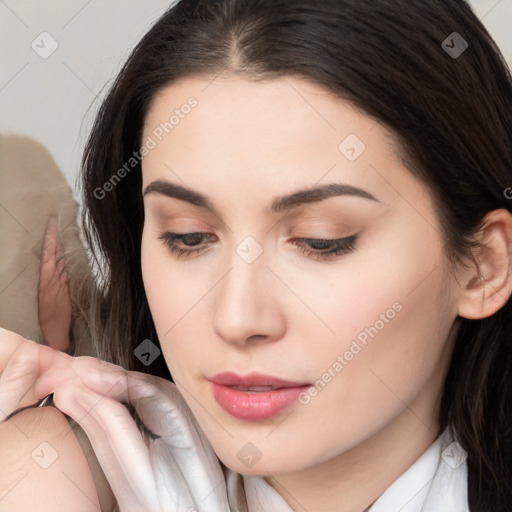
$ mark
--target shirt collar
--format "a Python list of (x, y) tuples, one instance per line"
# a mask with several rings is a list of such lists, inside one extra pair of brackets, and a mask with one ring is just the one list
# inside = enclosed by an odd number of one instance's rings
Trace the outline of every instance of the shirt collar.
[(452, 436), (448, 426), (421, 456), (381, 495), (369, 510), (369, 512), (469, 512), (467, 500), (467, 465), (466, 460), (467, 454), (456, 440), (456, 435)]
[[(469, 507), (467, 499), (467, 472), (466, 453), (457, 441), (457, 436), (447, 427), (423, 454), (397, 479), (392, 483), (370, 508), (368, 512), (469, 512)], [(243, 475), (244, 486), (249, 512), (265, 512), (269, 510), (276, 512), (294, 512), (281, 495), (260, 476), (248, 475)]]

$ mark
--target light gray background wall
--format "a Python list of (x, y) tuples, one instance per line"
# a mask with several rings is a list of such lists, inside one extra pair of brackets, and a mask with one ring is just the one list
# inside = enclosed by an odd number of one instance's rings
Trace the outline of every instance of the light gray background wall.
[[(0, 0), (0, 134), (14, 133), (29, 136), (44, 145), (50, 152), (71, 186), (74, 186), (85, 141), (95, 113), (106, 90), (135, 43), (172, 2), (168, 0)], [(502, 50), (512, 68), (512, 0), (472, 0), (471, 4)], [(50, 56), (45, 55), (56, 47)]]

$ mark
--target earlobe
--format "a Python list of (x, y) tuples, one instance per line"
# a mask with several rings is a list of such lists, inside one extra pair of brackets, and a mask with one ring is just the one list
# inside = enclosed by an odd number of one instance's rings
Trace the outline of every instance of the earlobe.
[(503, 208), (489, 212), (484, 218), (478, 238), (480, 242), (475, 259), (475, 264), (466, 274), (462, 287), (458, 315), (468, 319), (481, 319), (491, 316), (503, 306), (510, 298), (512, 291), (512, 214)]

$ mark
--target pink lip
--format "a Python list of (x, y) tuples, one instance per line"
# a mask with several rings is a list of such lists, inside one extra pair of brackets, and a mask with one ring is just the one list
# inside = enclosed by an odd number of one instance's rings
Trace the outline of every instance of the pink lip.
[[(293, 382), (254, 372), (244, 376), (229, 372), (222, 372), (207, 379), (211, 382), (212, 393), (215, 399), (224, 410), (236, 418), (252, 421), (265, 420), (277, 415), (294, 402), (302, 392), (312, 385), (302, 382)], [(260, 391), (235, 389), (235, 386), (244, 388), (259, 387), (272, 387), (273, 389)]]

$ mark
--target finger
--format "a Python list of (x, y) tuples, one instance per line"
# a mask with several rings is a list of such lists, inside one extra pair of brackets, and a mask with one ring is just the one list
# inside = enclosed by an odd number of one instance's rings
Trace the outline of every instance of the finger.
[(223, 484), (224, 476), (218, 458), (204, 435), (177, 386), (170, 381), (157, 377), (136, 372), (127, 372), (128, 399), (145, 425), (160, 438), (151, 442), (150, 451), (155, 474), (173, 474), (172, 488), (168, 482), (163, 487), (168, 498), (177, 500), (178, 510), (195, 510), (199, 512), (216, 512), (229, 510), (226, 490)]
[(79, 378), (84, 388), (101, 396), (129, 404), (133, 407), (145, 426), (155, 434), (166, 440), (167, 444), (183, 449), (195, 447), (193, 438), (198, 439), (191, 433), (197, 429), (190, 426), (195, 420), (176, 385), (169, 381), (150, 375), (134, 371), (129, 371), (119, 366), (88, 356), (74, 357), (70, 366), (63, 369), (56, 366), (50, 367), (40, 378), (35, 386), (38, 395), (44, 396), (58, 389), (74, 378)]
[(67, 288), (68, 284), (68, 274), (66, 270), (64, 270), (64, 268), (62, 264), (62, 269), (60, 273), (60, 282), (61, 286)]
[[(182, 418), (188, 413), (186, 404), (176, 386), (170, 381), (140, 372), (126, 370), (120, 366), (86, 356), (75, 357), (70, 370), (80, 377), (85, 388), (106, 397), (132, 405), (145, 424), (151, 431), (160, 436), (171, 438), (174, 444), (183, 448), (191, 446), (191, 441), (186, 437), (180, 437), (181, 432), (188, 428), (188, 423)], [(38, 391), (44, 396), (53, 391), (59, 384), (59, 380), (68, 378), (55, 367), (50, 369), (41, 379)], [(159, 414), (153, 414), (157, 409)]]
[(41, 258), (41, 263), (52, 263), (52, 261), (55, 261), (55, 257), (58, 247), (57, 248), (58, 240), (57, 221), (55, 216), (51, 215), (48, 220), (43, 238), (43, 244)]
[(10, 358), (16, 349), (19, 345), (27, 340), (18, 334), (16, 333), (0, 327), (0, 376)]
[(58, 285), (60, 280), (62, 276), (65, 272), (64, 262), (62, 259), (58, 259), (58, 254), (52, 254), (45, 259), (41, 261), (40, 272), (40, 287), (44, 285)]
[(54, 391), (71, 379), (79, 377), (84, 387), (103, 396), (109, 396), (116, 399), (119, 396), (127, 396), (121, 394), (121, 390), (126, 389), (126, 385), (121, 382), (126, 379), (127, 370), (120, 366), (109, 363), (90, 356), (80, 356), (76, 357), (71, 357), (71, 361), (69, 365), (62, 369), (56, 366), (47, 366), (35, 385), (38, 394), (45, 396)]
[(46, 290), (48, 285), (52, 280), (56, 274), (55, 257), (54, 255), (46, 255), (41, 261), (39, 275), (39, 279), (38, 290), (39, 294), (44, 293)]
[[(126, 408), (116, 400), (104, 395), (91, 399), (89, 392), (80, 395), (80, 399), (90, 407), (88, 411), (107, 434), (105, 437), (98, 431), (98, 449), (113, 450), (118, 460), (125, 460), (125, 464), (131, 468), (136, 464), (134, 449), (134, 439), (141, 446), (145, 461), (149, 457), (148, 467), (143, 471), (143, 476), (133, 473), (129, 480), (145, 481), (149, 478), (153, 485), (157, 485), (156, 492), (151, 496), (158, 496), (163, 510), (171, 512), (194, 509), (200, 511), (219, 512), (228, 508), (225, 492), (219, 500), (218, 493), (211, 493), (223, 479), (219, 463), (212, 451), (212, 456), (215, 460), (217, 473), (211, 470), (208, 457), (204, 456), (201, 443), (193, 444), (181, 417), (171, 400), (158, 398), (152, 385), (143, 378), (145, 374), (130, 375), (137, 372), (128, 372), (128, 378), (121, 381), (128, 384), (125, 394), (118, 385), (111, 387), (116, 390), (116, 398), (125, 398), (137, 409), (142, 420), (149, 423), (154, 419), (165, 423), (167, 431), (172, 431), (172, 435), (149, 441), (149, 450), (144, 443), (140, 444), (138, 428)], [(148, 484), (139, 487), (138, 495), (144, 496), (144, 503), (148, 503)], [(124, 438), (124, 430), (127, 426), (134, 431)], [(200, 508), (195, 507), (208, 496), (208, 503), (202, 503)], [(108, 436), (111, 432), (116, 432), (115, 439)], [(102, 461), (107, 463), (108, 455)], [(129, 452), (125, 450), (126, 446), (130, 447)]]
[[(75, 359), (75, 371), (81, 376), (84, 387), (90, 392), (102, 397), (98, 404), (89, 403), (95, 412), (109, 414), (100, 408), (106, 404), (123, 401), (133, 406), (143, 423), (160, 438), (150, 442), (150, 454), (154, 475), (173, 475), (172, 481), (161, 482), (160, 490), (166, 497), (166, 503), (172, 503), (176, 510), (186, 510), (195, 505), (198, 512), (217, 512), (228, 509), (225, 487), (217, 485), (223, 482), (222, 470), (216, 455), (197, 425), (193, 416), (176, 386), (167, 380), (137, 372), (128, 371), (118, 366), (83, 356)], [(110, 440), (111, 444), (119, 440)], [(168, 505), (165, 510), (171, 510)]]
[[(102, 373), (101, 377), (104, 383), (108, 381), (109, 389), (108, 396), (131, 404), (146, 427), (161, 438), (153, 442), (152, 453), (155, 465), (161, 464), (164, 459), (167, 466), (171, 463), (177, 468), (175, 475), (184, 474), (188, 477), (184, 480), (174, 480), (172, 489), (179, 500), (180, 510), (187, 510), (191, 502), (185, 503), (186, 498), (192, 495), (199, 511), (217, 512), (221, 510), (228, 510), (225, 488), (217, 485), (223, 481), (224, 477), (217, 457), (198, 425), (191, 411), (176, 385), (168, 380), (134, 371), (125, 371), (125, 378), (119, 378), (118, 371)], [(87, 385), (97, 386), (98, 379), (93, 378), (88, 382), (89, 373), (86, 379)], [(167, 473), (172, 468), (167, 467)], [(163, 451), (168, 455), (163, 456)], [(168, 482), (166, 486), (170, 489)]]
[[(189, 434), (190, 430), (190, 423), (194, 421), (192, 414), (175, 384), (167, 380), (140, 372), (126, 370), (120, 366), (116, 365), (87, 356), (74, 357), (70, 368), (65, 370), (80, 378), (85, 388), (102, 396), (108, 397), (116, 401), (131, 404), (147, 428), (159, 436), (167, 439), (168, 443), (181, 448), (189, 448), (194, 446)], [(70, 379), (70, 375), (63, 372), (55, 366), (48, 369), (38, 382), (37, 387), (38, 394), (45, 396), (59, 387), (64, 382)]]
[[(34, 391), (34, 385), (44, 368), (51, 366), (56, 360), (57, 351), (52, 349), (24, 339), (22, 341), (16, 340), (14, 336), (2, 336), (2, 345), (3, 349), (2, 356), (2, 372), (0, 376), (0, 421), (5, 420), (7, 416), (19, 408), (34, 404), (45, 395), (37, 395)], [(11, 351), (4, 349), (6, 345), (11, 345)], [(63, 354), (63, 357), (71, 357)]]
[(46, 268), (45, 275), (44, 281), (41, 281), (39, 293), (43, 301), (46, 298), (51, 298), (50, 304), (52, 304), (63, 291), (66, 292), (68, 284), (68, 275), (64, 268), (63, 263), (61, 260), (51, 275), (50, 275)]
[(77, 421), (85, 431), (118, 501), (122, 512), (159, 512), (160, 509), (147, 447), (134, 421), (125, 406), (116, 401), (79, 387), (71, 388), (69, 387), (55, 392), (54, 401), (57, 407)]
[(19, 365), (13, 364), (11, 360), (7, 365), (3, 375), (0, 379), (0, 422), (6, 420), (12, 413), (18, 409), (38, 403), (32, 391), (32, 386), (36, 379), (34, 370), (25, 366), (22, 370)]

